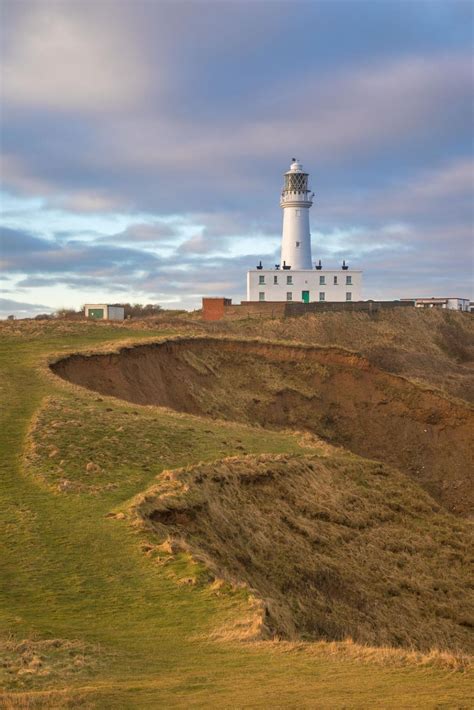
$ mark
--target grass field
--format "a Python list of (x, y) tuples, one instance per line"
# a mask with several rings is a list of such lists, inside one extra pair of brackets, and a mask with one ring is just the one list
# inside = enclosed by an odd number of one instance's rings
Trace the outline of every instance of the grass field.
[[(127, 340), (162, 337), (177, 331), (169, 329), (131, 329), (95, 324), (16, 324), (3, 327), (0, 346), (2, 398), (0, 437), (2, 549), (0, 559), (1, 680), (3, 689), (0, 704), (7, 708), (150, 708), (169, 707), (470, 708), (473, 704), (472, 683), (462, 664), (436, 654), (423, 655), (380, 649), (368, 649), (349, 643), (312, 643), (240, 642), (232, 640), (232, 628), (253, 623), (255, 601), (245, 588), (181, 583), (199, 572), (190, 557), (182, 554), (164, 564), (147, 554), (142, 535), (118, 513), (132, 497), (145, 489), (162, 470), (243, 453), (295, 453), (308, 451), (307, 442), (290, 433), (268, 431), (239, 424), (224, 424), (155, 408), (137, 406), (102, 397), (63, 382), (47, 372), (46, 363), (54, 354), (94, 349)], [(215, 638), (216, 629), (229, 629), (228, 637)]]

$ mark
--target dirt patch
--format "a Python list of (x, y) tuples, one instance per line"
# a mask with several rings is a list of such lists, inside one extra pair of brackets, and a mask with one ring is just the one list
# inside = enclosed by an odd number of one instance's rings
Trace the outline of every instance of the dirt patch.
[(219, 577), (234, 582), (244, 581), (264, 603), (264, 622), (269, 633), (289, 638), (341, 640), (349, 637), (361, 644), (398, 647), (428, 651), (434, 649), (469, 652), (473, 650), (472, 624), (474, 620), (472, 598), (467, 598), (470, 540), (469, 523), (441, 512), (436, 502), (400, 473), (384, 465), (349, 456), (323, 458), (316, 456), (264, 455), (230, 459), (160, 474), (157, 484), (133, 501), (132, 507), (140, 522), (171, 550), (186, 549)]
[(119, 353), (89, 356), (75, 355), (52, 364), (52, 369), (63, 378), (101, 393), (136, 403), (167, 406), (179, 411), (271, 427), (289, 427), (312, 432), (332, 443), (341, 445), (362, 456), (377, 459), (395, 466), (412, 477), (449, 510), (461, 514), (466, 514), (473, 510), (472, 433), (474, 429), (474, 412), (469, 406), (450, 400), (399, 377), (387, 373), (370, 364), (365, 358), (340, 350), (210, 338), (185, 338), (123, 349)]

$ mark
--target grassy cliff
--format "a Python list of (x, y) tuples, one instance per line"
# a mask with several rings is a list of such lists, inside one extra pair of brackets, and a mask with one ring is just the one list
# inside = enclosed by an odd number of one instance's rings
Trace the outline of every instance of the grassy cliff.
[[(316, 437), (290, 431), (267, 429), (244, 422), (218, 421), (188, 413), (124, 402), (64, 382), (48, 371), (47, 362), (64, 353), (115, 348), (118, 344), (203, 330), (186, 319), (171, 324), (164, 320), (142, 328), (82, 323), (15, 323), (2, 325), (0, 353), (3, 407), (0, 438), (2, 480), (0, 498), (3, 549), (0, 562), (0, 613), (3, 702), (4, 707), (60, 708), (233, 707), (399, 707), (469, 707), (470, 684), (464, 654), (433, 640), (442, 651), (426, 651), (431, 642), (420, 644), (421, 652), (392, 647), (393, 638), (330, 641), (321, 633), (318, 641), (264, 641), (263, 591), (232, 568), (227, 579), (213, 573), (210, 553), (202, 560), (193, 548), (173, 547), (173, 540), (149, 538), (157, 534), (129, 513), (164, 471), (189, 466), (204, 466), (231, 456), (320, 457), (332, 471), (342, 453)], [(410, 525), (419, 524), (419, 536), (424, 540), (426, 515), (438, 527), (432, 541), (411, 541), (413, 560), (430, 558), (429, 573), (438, 579), (436, 564), (452, 551), (463, 556), (462, 537), (465, 523), (433, 508), (430, 512), (408, 510)], [(446, 605), (455, 610), (462, 578), (455, 575), (446, 589)], [(329, 520), (326, 545), (338, 536), (340, 523)], [(411, 483), (414, 494), (426, 507), (427, 495)], [(467, 618), (456, 619), (463, 634)], [(441, 624), (456, 623), (452, 613)], [(270, 523), (256, 518), (254, 524), (265, 526)], [(204, 536), (199, 540), (202, 551), (206, 545)], [(394, 551), (387, 550), (384, 566)], [(401, 589), (402, 596), (417, 592)], [(446, 560), (455, 567), (460, 561)]]

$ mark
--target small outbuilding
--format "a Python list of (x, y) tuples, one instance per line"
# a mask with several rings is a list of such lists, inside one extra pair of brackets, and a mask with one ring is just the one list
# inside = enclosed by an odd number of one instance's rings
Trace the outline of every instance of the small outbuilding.
[(468, 299), (456, 297), (442, 297), (434, 298), (436, 297), (427, 298), (421, 297), (423, 298), (401, 299), (401, 301), (413, 301), (415, 308), (434, 308), (441, 309), (456, 310), (468, 312), (470, 303)]
[(107, 304), (86, 304), (84, 308), (86, 318), (96, 320), (124, 320), (124, 306), (119, 306)]

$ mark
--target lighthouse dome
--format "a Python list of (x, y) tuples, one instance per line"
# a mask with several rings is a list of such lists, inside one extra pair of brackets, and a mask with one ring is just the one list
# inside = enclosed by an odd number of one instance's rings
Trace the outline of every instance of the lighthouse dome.
[(299, 172), (303, 172), (303, 167), (302, 165), (297, 159), (293, 158), (292, 161), (290, 168), (290, 172), (294, 172), (292, 173)]

